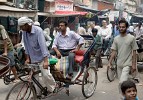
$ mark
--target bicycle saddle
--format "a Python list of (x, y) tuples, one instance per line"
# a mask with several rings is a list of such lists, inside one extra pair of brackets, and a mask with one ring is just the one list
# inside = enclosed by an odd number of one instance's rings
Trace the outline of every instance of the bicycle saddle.
[(58, 61), (58, 59), (56, 58), (50, 58), (49, 60), (49, 64), (52, 65), (56, 64)]

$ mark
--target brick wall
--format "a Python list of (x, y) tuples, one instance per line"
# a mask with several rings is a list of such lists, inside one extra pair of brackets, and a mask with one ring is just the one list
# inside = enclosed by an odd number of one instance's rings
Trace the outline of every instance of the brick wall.
[(110, 9), (113, 10), (114, 8), (114, 4), (107, 2), (102, 1), (98, 1), (98, 10)]

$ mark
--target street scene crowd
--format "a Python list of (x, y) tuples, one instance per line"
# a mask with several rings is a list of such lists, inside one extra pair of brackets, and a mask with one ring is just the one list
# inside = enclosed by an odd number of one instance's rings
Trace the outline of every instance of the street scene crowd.
[[(71, 85), (82, 85), (82, 93), (85, 98), (86, 99), (96, 94), (96, 86), (98, 86), (98, 79), (101, 79), (98, 75), (104, 67), (106, 70), (107, 78), (109, 82), (114, 81), (116, 77), (118, 81), (118, 92), (119, 98), (113, 98), (119, 100), (141, 100), (142, 97), (138, 96), (138, 85), (143, 89), (143, 83), (138, 74), (143, 71), (143, 59), (142, 55), (143, 49), (143, 28), (142, 21), (139, 20), (138, 23), (133, 23), (128, 21), (125, 17), (120, 15), (118, 20), (111, 21), (106, 19), (101, 20), (100, 23), (95, 21), (91, 21), (77, 26), (76, 29), (71, 28), (68, 21), (64, 19), (58, 20), (57, 25), (53, 27), (52, 31), (50, 27), (42, 28), (40, 22), (29, 17), (25, 16), (19, 17), (17, 20), (18, 38), (18, 43), (13, 44), (13, 40), (4, 26), (0, 17), (0, 80), (6, 85), (12, 85), (11, 89), (6, 94), (5, 100), (39, 100), (54, 96), (59, 92), (64, 89), (66, 94), (70, 97), (70, 89)], [(103, 63), (105, 58), (107, 61), (106, 65)], [(105, 98), (104, 100), (109, 100)]]

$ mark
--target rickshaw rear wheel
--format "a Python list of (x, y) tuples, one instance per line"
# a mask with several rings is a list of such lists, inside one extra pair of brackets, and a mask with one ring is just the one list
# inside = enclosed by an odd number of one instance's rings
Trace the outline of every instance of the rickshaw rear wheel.
[(107, 68), (107, 78), (109, 81), (110, 82), (114, 81), (117, 76), (117, 68), (116, 59), (114, 59), (112, 63), (111, 69), (109, 65)]
[(82, 93), (84, 97), (88, 98), (92, 96), (93, 95), (96, 88), (97, 83), (98, 79), (97, 73), (95, 67), (88, 67), (85, 71), (83, 76), (82, 85)]

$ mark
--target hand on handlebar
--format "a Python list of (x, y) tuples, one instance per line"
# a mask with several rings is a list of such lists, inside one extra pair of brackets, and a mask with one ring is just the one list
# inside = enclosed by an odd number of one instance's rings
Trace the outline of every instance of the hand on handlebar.
[(47, 61), (43, 63), (43, 67), (44, 69), (48, 69), (48, 61)]
[(107, 67), (110, 66), (108, 67), (112, 68), (112, 64), (110, 63), (108, 63)]

